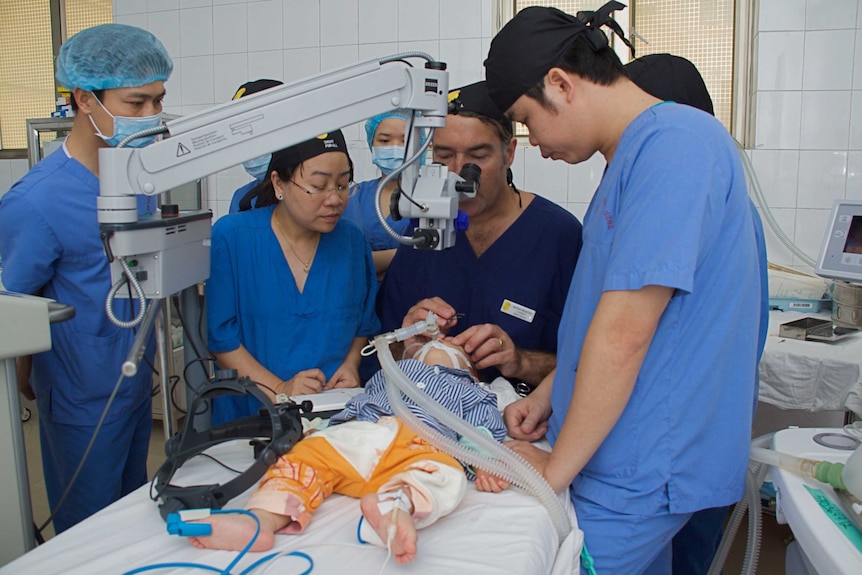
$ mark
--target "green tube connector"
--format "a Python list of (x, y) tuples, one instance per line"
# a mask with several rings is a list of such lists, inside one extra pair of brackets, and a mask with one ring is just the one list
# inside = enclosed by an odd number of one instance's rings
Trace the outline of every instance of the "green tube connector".
[(816, 467), (815, 472), (815, 477), (817, 480), (827, 484), (834, 488), (847, 490), (842, 477), (845, 465), (843, 463), (819, 462)]

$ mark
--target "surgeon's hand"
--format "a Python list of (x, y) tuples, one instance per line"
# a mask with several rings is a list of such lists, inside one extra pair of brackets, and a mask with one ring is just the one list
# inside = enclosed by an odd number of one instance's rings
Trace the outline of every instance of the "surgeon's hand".
[(402, 322), (402, 327), (410, 326), (420, 321), (424, 322), (427, 318), (429, 310), (437, 316), (437, 323), (440, 329), (441, 333), (445, 334), (449, 328), (453, 326), (457, 323), (456, 310), (441, 298), (437, 297), (422, 300), (409, 309)]
[(311, 394), (322, 392), (327, 381), (324, 374), (320, 369), (314, 368), (299, 372), (290, 379), (282, 382), (276, 391), (278, 393), (283, 393), (289, 396)]
[(530, 441), (537, 441), (544, 436), (548, 429), (547, 421), (551, 413), (549, 398), (537, 388), (532, 394), (512, 403), (505, 408), (503, 416), (510, 436), (515, 439)]
[(326, 390), (338, 388), (343, 388), (358, 387), (360, 383), (360, 380), (357, 368), (351, 365), (342, 364), (329, 380), (326, 383), (325, 388)]
[(502, 328), (494, 324), (482, 324), (469, 327), (459, 334), (448, 339), (454, 344), (463, 347), (477, 369), (482, 370), (491, 367), (497, 367), (504, 377), (510, 378), (519, 376), (521, 371), (521, 357), (519, 351), (507, 334)]

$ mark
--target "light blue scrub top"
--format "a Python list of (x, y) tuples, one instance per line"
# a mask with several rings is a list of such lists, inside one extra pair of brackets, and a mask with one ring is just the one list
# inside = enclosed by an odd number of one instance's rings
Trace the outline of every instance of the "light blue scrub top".
[[(40, 411), (60, 424), (95, 425), (121, 373), (121, 366), (135, 339), (135, 330), (116, 327), (108, 318), (104, 306), (111, 283), (110, 266), (103, 248), (97, 216), (98, 178), (79, 162), (68, 156), (65, 146), (40, 161), (0, 199), (0, 257), (2, 261), (4, 286), (9, 291), (32, 294), (44, 286), (43, 296), (74, 307), (77, 313), (73, 319), (51, 325), (52, 349), (33, 356), (31, 381)], [(123, 418), (150, 399), (153, 382), (151, 369), (143, 362), (136, 376), (124, 380), (105, 420), (111, 422)], [(126, 298), (116, 298), (114, 306), (115, 315), (124, 320), (131, 320), (138, 309)], [(139, 213), (156, 210), (155, 198), (138, 196)], [(154, 347), (151, 336), (147, 356), (152, 360)]]
[(570, 404), (578, 361), (587, 329), (603, 291), (636, 290), (651, 284), (677, 289), (663, 314), (628, 403), (611, 432), (572, 484), (572, 491), (614, 511), (629, 514), (683, 513), (730, 504), (743, 496), (757, 379), (757, 365), (766, 330), (765, 252), (759, 218), (747, 194), (745, 178), (736, 147), (722, 125), (710, 115), (686, 106), (669, 103), (648, 108), (627, 127), (586, 214), (583, 235), (584, 244), (568, 295), (560, 327), (557, 370), (551, 398), (553, 413), (549, 422), (549, 440), (554, 444)]
[[(377, 216), (375, 201), (376, 190), (382, 178), (359, 183), (357, 193), (349, 200), (342, 217), (355, 223), (362, 231), (372, 250), (377, 251), (397, 248), (401, 245), (385, 231)], [(387, 224), (401, 235), (412, 235), (413, 226), (411, 219), (402, 219), (395, 222), (390, 214), (386, 219)]]
[[(304, 369), (320, 368), (329, 379), (343, 362), (355, 338), (373, 335), (379, 332), (380, 325), (374, 310), (377, 282), (370, 251), (358, 228), (351, 223), (340, 220), (332, 232), (321, 234), (319, 245), (301, 294), (270, 224), (273, 207), (265, 207), (222, 217), (216, 222), (212, 231), (211, 274), (206, 286), (209, 348), (213, 353), (237, 350), (241, 344), (266, 368), (285, 381)], [(260, 403), (252, 397), (224, 396), (214, 400), (213, 424), (257, 413)]]

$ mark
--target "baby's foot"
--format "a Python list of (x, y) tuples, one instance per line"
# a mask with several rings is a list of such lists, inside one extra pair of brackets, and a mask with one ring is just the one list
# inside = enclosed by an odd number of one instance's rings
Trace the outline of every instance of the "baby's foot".
[[(253, 518), (247, 515), (237, 514), (217, 514), (196, 522), (210, 524), (212, 528), (212, 534), (208, 536), (197, 536), (187, 538), (196, 547), (202, 549), (216, 549), (236, 551), (242, 550), (251, 540), (257, 528), (257, 524)], [(266, 551), (274, 546), (274, 532), (262, 529), (250, 551)]]
[(361, 498), (360, 505), (365, 520), (372, 526), (377, 534), (385, 544), (389, 539), (388, 531), (391, 524), (391, 514), (397, 510), (396, 531), (391, 543), (391, 552), (399, 564), (405, 564), (410, 562), (415, 558), (417, 547), (417, 534), (412, 516), (406, 511), (396, 508), (385, 515), (381, 514), (378, 506), (379, 500), (378, 493), (365, 495)]

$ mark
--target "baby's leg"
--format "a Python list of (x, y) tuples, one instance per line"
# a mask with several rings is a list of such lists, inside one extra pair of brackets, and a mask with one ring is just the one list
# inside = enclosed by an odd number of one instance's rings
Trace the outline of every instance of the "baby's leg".
[[(197, 522), (211, 524), (212, 534), (208, 536), (198, 537), (189, 537), (190, 542), (197, 548), (206, 549), (218, 549), (236, 551), (242, 550), (251, 540), (257, 528), (257, 524), (252, 517), (244, 514), (215, 514)], [(260, 532), (257, 539), (250, 550), (254, 552), (267, 550), (273, 547), (275, 532), (283, 528), (291, 521), (289, 517), (272, 513), (261, 509), (250, 509), (260, 520)]]
[[(396, 494), (368, 494), (362, 497), (360, 501), (361, 510), (364, 517), (387, 547), (391, 548), (391, 553), (399, 564), (405, 564), (411, 562), (415, 557), (416, 553), (417, 533), (412, 514), (413, 508), (405, 492), (399, 491), (403, 502), (393, 502), (392, 510), (385, 513), (381, 511), (381, 503), (386, 510), (386, 499)], [(393, 532), (390, 539), (390, 530), (394, 528)]]

